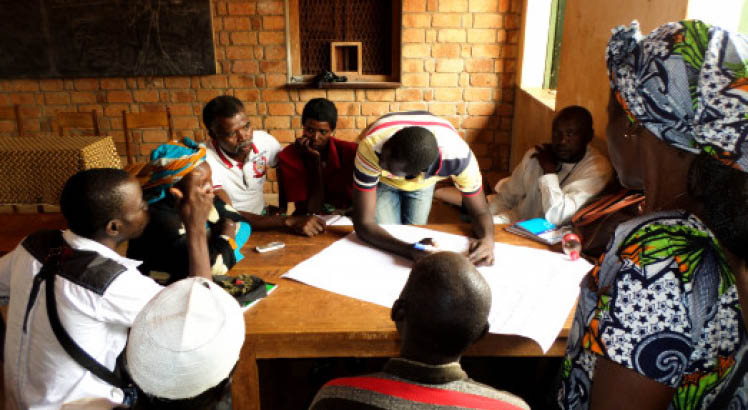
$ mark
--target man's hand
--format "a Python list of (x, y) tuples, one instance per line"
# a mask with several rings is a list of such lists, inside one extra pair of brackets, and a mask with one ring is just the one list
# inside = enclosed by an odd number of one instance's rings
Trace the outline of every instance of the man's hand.
[(177, 208), (183, 223), (187, 229), (205, 226), (208, 216), (213, 207), (214, 194), (212, 184), (198, 184), (195, 178), (190, 178), (191, 174), (186, 178), (186, 183), (181, 185), (181, 188), (174, 187), (170, 188), (170, 191), (177, 201)]
[[(410, 259), (416, 262), (422, 258), (431, 254), (435, 253), (439, 251), (437, 244), (432, 238), (424, 238), (414, 244), (410, 251)], [(417, 244), (424, 245), (422, 246), (417, 246)]]
[(478, 239), (470, 238), (468, 259), (476, 266), (485, 265), (492, 265), (494, 261), (494, 242), (493, 237), (484, 237), (486, 238)]
[(325, 222), (321, 219), (314, 216), (289, 216), (284, 220), (285, 225), (293, 230), (294, 232), (308, 236), (314, 236), (325, 231)]
[(303, 136), (295, 140), (295, 145), (302, 155), (304, 159), (315, 165), (320, 166), (322, 161), (320, 152), (314, 149), (311, 144), (311, 139)]
[(550, 144), (544, 144), (535, 146), (536, 152), (531, 155), (531, 158), (535, 158), (538, 162), (544, 173), (545, 174), (553, 173), (557, 172), (559, 163), (556, 159)]
[(231, 238), (235, 238), (236, 230), (236, 224), (233, 220), (226, 218), (222, 218), (224, 219), (219, 220), (217, 224), (220, 228), (220, 235), (224, 235)]

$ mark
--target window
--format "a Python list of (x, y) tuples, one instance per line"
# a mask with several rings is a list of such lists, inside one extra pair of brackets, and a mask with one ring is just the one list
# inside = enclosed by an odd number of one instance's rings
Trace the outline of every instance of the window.
[[(290, 85), (306, 86), (319, 74), (325, 71), (339, 72), (342, 68), (349, 81), (340, 83), (329, 83), (330, 88), (371, 88), (399, 87), (400, 69), (401, 0), (288, 0), (286, 9), (289, 29), (287, 43), (290, 58), (288, 81)], [(341, 64), (337, 70), (331, 67), (331, 59), (334, 55)], [(362, 66), (356, 67), (356, 61), (360, 61)], [(333, 48), (332, 43), (343, 43)]]
[(565, 8), (566, 0), (552, 0), (550, 21), (548, 33), (548, 41), (546, 53), (546, 63), (543, 84), (543, 88), (548, 89), (557, 89), (558, 74), (563, 26)]

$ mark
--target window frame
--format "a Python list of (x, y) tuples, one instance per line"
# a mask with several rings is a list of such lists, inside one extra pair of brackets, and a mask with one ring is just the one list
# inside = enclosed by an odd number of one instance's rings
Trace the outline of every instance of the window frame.
[[(345, 82), (323, 83), (320, 88), (342, 88), (346, 89), (367, 88), (400, 88), (402, 51), (402, 0), (391, 0), (393, 4), (392, 11), (392, 45), (391, 49), (393, 55), (391, 71), (392, 75), (348, 75), (349, 81)], [(299, 0), (285, 0), (286, 38), (287, 72), (287, 86), (293, 88), (318, 87), (313, 81), (315, 75), (302, 75), (299, 15)]]

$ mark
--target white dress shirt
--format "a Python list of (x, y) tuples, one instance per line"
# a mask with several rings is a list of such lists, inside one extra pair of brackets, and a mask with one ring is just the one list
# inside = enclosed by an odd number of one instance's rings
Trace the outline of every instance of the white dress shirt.
[(607, 158), (591, 146), (587, 146), (585, 156), (577, 163), (561, 163), (560, 170), (556, 173), (544, 174), (536, 158), (531, 158), (534, 148), (528, 151), (510, 177), (500, 180), (495, 187), (496, 195), (489, 195), (489, 208), (494, 216), (494, 224), (508, 224), (531, 218), (542, 217), (557, 225), (568, 223), (573, 215), (594, 196), (606, 186), (613, 174), (613, 170)]

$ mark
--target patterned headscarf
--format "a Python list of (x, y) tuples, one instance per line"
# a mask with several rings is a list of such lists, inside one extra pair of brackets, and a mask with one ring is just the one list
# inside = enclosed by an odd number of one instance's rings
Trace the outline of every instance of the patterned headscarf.
[(705, 152), (732, 167), (748, 173), (748, 36), (729, 32), (697, 20), (667, 23), (643, 38), (637, 20), (629, 27), (620, 26), (614, 30), (606, 51), (606, 60), (611, 83), (617, 98), (632, 121), (637, 120), (656, 136), (673, 146), (694, 153)]
[(164, 198), (167, 190), (188, 174), (204, 161), (206, 157), (206, 147), (202, 144), (199, 145), (189, 138), (184, 138), (182, 142), (172, 141), (166, 144), (160, 146), (151, 152), (148, 166), (151, 170), (150, 178), (147, 182), (143, 184), (143, 189), (149, 204), (152, 204)]

